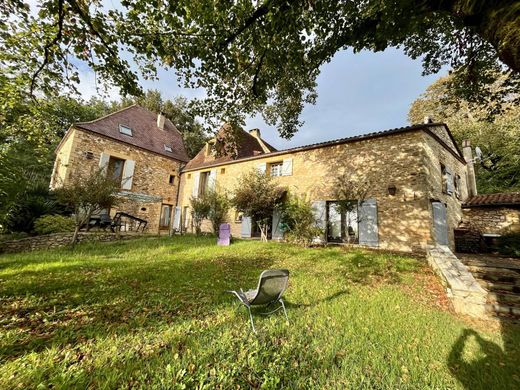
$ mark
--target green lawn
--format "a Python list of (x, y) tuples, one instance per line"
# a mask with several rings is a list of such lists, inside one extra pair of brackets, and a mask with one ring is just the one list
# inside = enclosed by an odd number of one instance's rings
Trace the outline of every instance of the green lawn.
[[(494, 327), (480, 324), (476, 327), (443, 308), (444, 297), (437, 280), (421, 260), (393, 255), (335, 248), (304, 249), (284, 244), (240, 241), (229, 247), (215, 247), (214, 239), (189, 237), (144, 239), (114, 243), (79, 245), (74, 252), (69, 249), (0, 256), (0, 388), (100, 388), (282, 388), (466, 388), (471, 389), (520, 388), (520, 328), (511, 326)], [(255, 316), (258, 335), (251, 334), (246, 310), (237, 310), (233, 296), (223, 293), (226, 289), (254, 287), (261, 269), (286, 267), (291, 271), (290, 284), (286, 296), (290, 325), (279, 312), (268, 317)]]

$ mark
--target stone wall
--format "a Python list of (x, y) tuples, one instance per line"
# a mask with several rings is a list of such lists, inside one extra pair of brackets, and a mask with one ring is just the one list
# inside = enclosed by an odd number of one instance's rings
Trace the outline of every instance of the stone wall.
[[(427, 203), (429, 218), (430, 230), (433, 230), (433, 218), (432, 201), (439, 201), (446, 205), (447, 211), (447, 218), (449, 246), (454, 249), (455, 245), (454, 229), (458, 227), (462, 219), (462, 214), (461, 203), (465, 201), (468, 197), (467, 176), (467, 166), (428, 134), (423, 133), (424, 160), (422, 166), (425, 171), (426, 184), (425, 191), (425, 196)], [(455, 192), (448, 194), (443, 190), (443, 180), (441, 172), (441, 163), (452, 171), (454, 177), (458, 174), (461, 180), (460, 184), (460, 192), (458, 196)], [(435, 134), (439, 137), (439, 128)]]
[(463, 220), (464, 224), (471, 228), (480, 232), (480, 234), (499, 234), (501, 235), (514, 232), (520, 232), (520, 210), (504, 207), (472, 207), (463, 209)]
[[(11, 253), (47, 249), (63, 247), (70, 245), (74, 233), (55, 233), (57, 234), (44, 235), (25, 238), (18, 240), (6, 241), (0, 243), (0, 253)], [(142, 237), (142, 235), (136, 234), (120, 234), (119, 236), (114, 233), (94, 233), (80, 232), (78, 236), (78, 242), (104, 242), (133, 239)]]
[[(118, 211), (124, 211), (148, 221), (147, 231), (155, 233), (159, 231), (159, 223), (162, 204), (175, 206), (179, 181), (180, 162), (134, 146), (122, 143), (94, 133), (78, 129), (72, 127), (58, 150), (53, 179), (51, 186), (55, 187), (61, 184), (56, 180), (60, 178), (66, 182), (73, 174), (84, 174), (93, 169), (98, 169), (101, 155), (103, 153), (122, 159), (135, 161), (135, 167), (133, 176), (132, 187), (128, 192), (130, 196), (125, 196), (119, 206), (111, 210), (112, 217)], [(175, 176), (173, 184), (169, 183), (170, 175)]]
[[(381, 248), (402, 251), (424, 250), (432, 240), (431, 227), (430, 185), (432, 181), (428, 177), (435, 169), (431, 157), (426, 155), (426, 138), (433, 139), (420, 131), (395, 134), (353, 142), (279, 154), (251, 159), (199, 170), (199, 172), (215, 170), (217, 186), (228, 191), (234, 191), (239, 176), (263, 163), (272, 163), (292, 158), (292, 176), (285, 176), (274, 178), (280, 185), (288, 188), (291, 193), (306, 197), (309, 201), (326, 200), (334, 200), (334, 179), (345, 172), (351, 174), (353, 178), (369, 179), (373, 184), (368, 197), (377, 199), (379, 242)], [(179, 204), (182, 208), (189, 207), (196, 171), (182, 173)], [(240, 237), (241, 224), (235, 221), (236, 212), (232, 210), (228, 216), (228, 221), (231, 225), (232, 235)], [(397, 189), (396, 195), (388, 195), (388, 185), (394, 185)], [(463, 170), (463, 163), (457, 160), (452, 162), (458, 169)], [(460, 201), (453, 198), (451, 207), (460, 206)], [(446, 159), (452, 155), (445, 151)], [(440, 148), (431, 154), (441, 153)], [(190, 227), (189, 214), (186, 225)]]

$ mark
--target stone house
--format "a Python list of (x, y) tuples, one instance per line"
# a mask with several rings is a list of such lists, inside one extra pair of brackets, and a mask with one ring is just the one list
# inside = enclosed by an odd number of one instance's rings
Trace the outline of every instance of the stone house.
[(188, 160), (181, 134), (175, 126), (163, 115), (157, 115), (137, 105), (133, 105), (101, 118), (88, 122), (73, 124), (56, 149), (56, 158), (50, 187), (56, 188), (64, 184), (75, 175), (83, 175), (95, 169), (102, 169), (122, 183), (118, 194), (121, 198), (121, 203), (109, 213), (113, 216), (119, 210), (148, 221), (147, 231), (158, 232), (163, 229), (168, 230), (171, 225), (172, 211), (177, 201), (181, 168)]
[[(202, 195), (207, 188), (216, 187), (233, 192), (238, 176), (254, 168), (275, 177), (277, 182), (291, 193), (305, 198), (312, 202), (316, 217), (324, 232), (323, 241), (344, 242), (348, 234), (349, 241), (363, 245), (401, 251), (424, 251), (429, 244), (438, 243), (454, 247), (454, 229), (462, 219), (462, 203), (476, 193), (474, 173), (471, 160), (468, 164), (445, 124), (426, 123), (278, 151), (263, 140), (259, 130), (241, 131), (235, 157), (215, 157), (210, 142), (182, 170), (180, 193), (174, 219), (174, 230), (191, 230), (190, 198)], [(344, 173), (371, 182), (367, 197), (352, 211), (345, 215), (337, 211), (334, 189), (335, 178)], [(257, 234), (254, 221), (232, 210), (228, 216), (233, 236), (249, 238)], [(278, 227), (278, 215), (273, 215), (270, 236), (274, 239), (281, 239), (283, 234)]]

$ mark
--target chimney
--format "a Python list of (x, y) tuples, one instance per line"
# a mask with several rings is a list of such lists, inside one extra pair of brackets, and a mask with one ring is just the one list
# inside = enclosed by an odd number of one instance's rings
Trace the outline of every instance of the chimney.
[(158, 114), (157, 119), (157, 126), (160, 130), (164, 130), (165, 119), (167, 118), (165, 116), (162, 112)]
[(249, 134), (250, 134), (254, 137), (258, 139), (262, 138), (261, 137), (260, 129), (251, 129), (253, 130), (249, 130)]
[(424, 125), (425, 124), (429, 124), (433, 123), (433, 119), (429, 116), (425, 116), (423, 120)]
[(477, 195), (476, 179), (474, 166), (474, 162), (470, 140), (463, 140), (463, 155), (467, 165), (468, 182), (467, 184), (468, 190), (469, 197)]

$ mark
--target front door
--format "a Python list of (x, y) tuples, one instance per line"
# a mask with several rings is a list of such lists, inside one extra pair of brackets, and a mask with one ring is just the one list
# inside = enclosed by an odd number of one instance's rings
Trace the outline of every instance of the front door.
[(446, 205), (440, 202), (435, 201), (432, 202), (433, 218), (433, 230), (435, 242), (440, 245), (448, 245), (448, 231), (447, 218)]
[(164, 205), (164, 203), (161, 207), (160, 228), (163, 229), (168, 229), (170, 225), (172, 206), (170, 205)]

